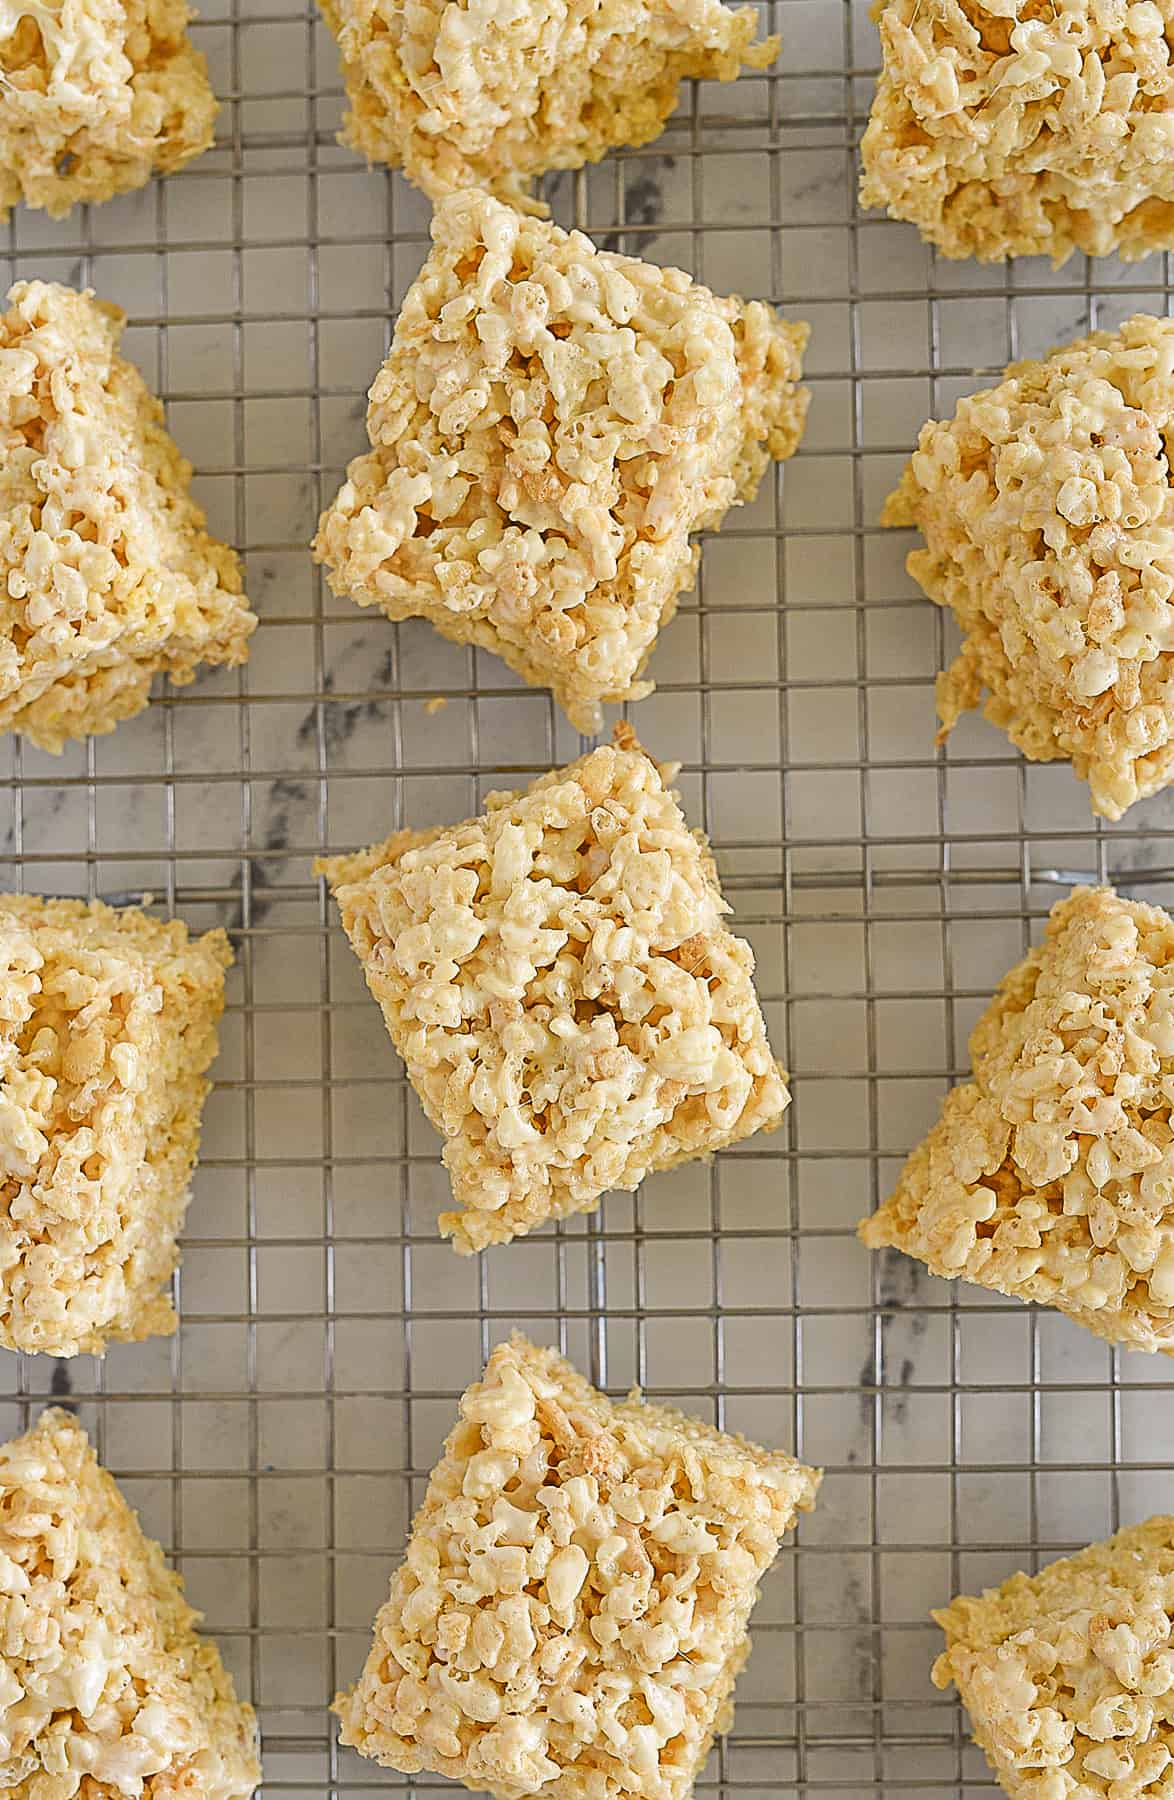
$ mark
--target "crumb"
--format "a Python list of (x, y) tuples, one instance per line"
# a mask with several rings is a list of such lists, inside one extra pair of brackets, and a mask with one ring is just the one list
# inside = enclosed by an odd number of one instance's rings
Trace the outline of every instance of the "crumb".
[(448, 701), (446, 697), (438, 695), (424, 702), (424, 710), (430, 716), (435, 716), (447, 707)]

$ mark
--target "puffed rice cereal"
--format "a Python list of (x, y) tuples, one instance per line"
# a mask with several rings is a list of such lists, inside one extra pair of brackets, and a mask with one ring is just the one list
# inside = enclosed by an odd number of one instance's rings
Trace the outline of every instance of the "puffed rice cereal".
[(1174, 1351), (1174, 920), (1159, 908), (1124, 900), (1108, 888), (1083, 888), (1053, 908), (1044, 941), (1006, 976), (970, 1038), (974, 1079), (948, 1093), (939, 1121), (907, 1162), (891, 1197), (860, 1229), (865, 1244), (902, 1250), (945, 1278), (961, 1277), (997, 1291), (1055, 1307), (1106, 1340), (1148, 1351)]
[(917, 225), (923, 236), (947, 257), (1000, 261), (1013, 256), (1045, 254), (1058, 266), (1075, 250), (1133, 258), (1174, 245), (1174, 65), (1170, 52), (1173, 0), (1048, 0), (1045, 6), (1005, 0), (877, 0), (873, 13), (881, 31), (882, 67), (862, 147), (861, 203)]
[(927, 546), (910, 554), (906, 567), (932, 600), (953, 610), (965, 641), (951, 667), (938, 677), (937, 703), (944, 734), (989, 691), (984, 711), (1033, 760), (1071, 759), (1077, 775), (1089, 782), (1094, 811), (1116, 820), (1134, 801), (1166, 787), (1174, 773), (1174, 506), (1166, 439), (1174, 422), (1174, 321), (1138, 315), (1114, 333), (1098, 332), (1039, 361), (1012, 364), (1001, 384), (960, 401), (952, 420), (923, 426), (917, 450), (882, 515), (886, 525), (919, 527)]
[(713, 0), (517, 0), (506, 8), (494, 0), (420, 0), (408, 9), (392, 0), (322, 0), (322, 11), (339, 44), (349, 107), (339, 139), (372, 161), (399, 166), (434, 202), (461, 188), (485, 187), (527, 210), (540, 210), (526, 192), (533, 177), (551, 169), (575, 169), (598, 160), (612, 147), (642, 145), (657, 137), (676, 105), (679, 85), (686, 78), (734, 80), (742, 68), (764, 70), (779, 54), (777, 37), (754, 43), (758, 15), (751, 6), (733, 9)]
[(215, 1055), (225, 970), (232, 960), (225, 933), (216, 929), (193, 941), (182, 923), (156, 921), (137, 909), (6, 894), (0, 900), (0, 1343), (9, 1349), (68, 1355), (103, 1352), (107, 1340), (136, 1340), (175, 1329), (176, 1318), (165, 1287), (178, 1260), (176, 1236), (182, 1222), (208, 1083), (203, 1075)]
[(182, 1579), (167, 1567), (160, 1544), (148, 1538), (111, 1476), (99, 1464), (82, 1428), (68, 1412), (51, 1409), (24, 1435), (0, 1447), (0, 1792), (11, 1800), (95, 1800), (180, 1800), (248, 1800), (261, 1778), (252, 1708), (239, 1702), (215, 1644), (194, 1631), (200, 1616), (184, 1600)]
[(1015, 1800), (1132, 1800), (1169, 1793), (1174, 1756), (1174, 1518), (1159, 1515), (1029, 1576), (1021, 1572), (978, 1597), (960, 1596), (933, 1616), (946, 1632), (947, 1648), (934, 1665), (933, 1680), (940, 1689), (955, 1684), (969, 1713), (975, 1737), (1005, 1792)]
[(602, 747), (518, 792), (490, 794), (485, 814), (457, 826), (398, 833), (364, 853), (323, 859), (314, 866), (330, 882), (348, 935), (426, 1114), (446, 1139), (443, 1155), (458, 1210), (441, 1215), (440, 1228), (466, 1254), (510, 1239), (552, 1219), (594, 1208), (606, 1189), (634, 1189), (648, 1173), (705, 1155), (778, 1122), (789, 1100), (784, 1072), (771, 1055), (752, 981), (753, 953), (721, 924), (726, 907), (704, 838), (690, 831), (660, 769), (622, 729), (616, 747)]
[(207, 535), (204, 514), (188, 492), (192, 470), (162, 425), (162, 410), (135, 368), (116, 352), (125, 317), (118, 309), (63, 286), (37, 281), (14, 285), (0, 324), (0, 727), (17, 730), (43, 749), (60, 752), (66, 739), (107, 731), (147, 705), (152, 676), (164, 670), (177, 685), (191, 681), (199, 663), (236, 665), (244, 661), (255, 620), (243, 595), (235, 552)]
[(19, 200), (61, 218), (77, 203), (101, 201), (144, 185), (154, 173), (171, 173), (211, 146), (217, 103), (209, 83), (205, 58), (194, 49), (185, 30), (192, 13), (181, 0), (5, 0), (0, 7), (0, 221)]
[(796, 385), (807, 327), (784, 323), (763, 303), (717, 298), (682, 272), (599, 250), (586, 237), (519, 214), (484, 194), (467, 192), (440, 205), (432, 222), (434, 248), (405, 300), (388, 357), (370, 392), (367, 425), (372, 450), (352, 461), (340, 492), (321, 520), (314, 548), (334, 591), (395, 618), (424, 617), (446, 637), (493, 650), (530, 683), (549, 686), (579, 730), (599, 731), (601, 703), (634, 700), (652, 689), (638, 677), (681, 592), (692, 584), (698, 557), (689, 533), (717, 526), (730, 506), (752, 497), (769, 457), (791, 456), (802, 433), (808, 395)]
[(553, 1800), (684, 1800), (713, 1740), (732, 1721), (732, 1687), (749, 1651), (748, 1621), (761, 1579), (798, 1512), (813, 1508), (820, 1472), (636, 1395), (615, 1406), (556, 1354), (516, 1336), (493, 1352), (483, 1380), (467, 1390), (375, 1627), (373, 1646), (357, 1685), (335, 1700), (344, 1743), (403, 1773), (436, 1772), (505, 1800), (541, 1793)]

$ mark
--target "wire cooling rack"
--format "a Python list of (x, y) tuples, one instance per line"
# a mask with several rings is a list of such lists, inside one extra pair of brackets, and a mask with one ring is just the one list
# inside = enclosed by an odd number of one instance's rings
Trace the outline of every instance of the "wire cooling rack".
[(399, 179), (367, 172), (333, 142), (342, 106), (334, 47), (309, 6), (249, 0), (195, 27), (224, 103), (216, 149), (174, 180), (58, 224), (20, 211), (4, 245), (9, 272), (91, 284), (132, 316), (126, 344), (166, 403), (216, 530), (243, 549), (260, 626), (247, 670), (210, 676), (58, 761), (4, 740), (0, 781), (6, 880), (43, 892), (151, 893), (196, 926), (229, 925), (238, 957), (185, 1243), (178, 1336), (67, 1363), (4, 1357), (0, 1423), (17, 1430), (48, 1394), (71, 1395), (125, 1489), (180, 1566), (264, 1728), (266, 1794), (352, 1796), (403, 1783), (335, 1747), (325, 1702), (357, 1670), (410, 1514), (463, 1387), (512, 1324), (562, 1346), (600, 1383), (642, 1386), (828, 1467), (820, 1505), (766, 1582), (733, 1734), (711, 1759), (702, 1792), (957, 1796), (992, 1785), (952, 1703), (932, 1690), (929, 1606), (1167, 1506), (1174, 1428), (1163, 1364), (1111, 1352), (1071, 1325), (863, 1251), (852, 1235), (966, 1063), (966, 1031), (1069, 879), (1085, 871), (1169, 899), (1173, 820), (1160, 799), (1097, 831), (1067, 768), (1025, 768), (994, 730), (971, 720), (935, 751), (932, 681), (949, 647), (948, 625), (904, 577), (902, 536), (879, 532), (875, 518), (921, 423), (1010, 359), (1140, 309), (1165, 312), (1170, 274), (1162, 260), (989, 270), (935, 261), (910, 229), (856, 213), (854, 158), (877, 52), (863, 9), (837, 0), (775, 0), (786, 51), (778, 71), (691, 93), (659, 143), (550, 186), (557, 216), (605, 242), (777, 302), (810, 324), (811, 421), (801, 453), (705, 549), (702, 579), (655, 654), (657, 693), (635, 712), (645, 742), (681, 762), (686, 807), (712, 836), (739, 927), (753, 940), (773, 1039), (796, 1076), (785, 1129), (473, 1263), (438, 1244), (439, 1159), (309, 863), (314, 853), (380, 838), (397, 824), (466, 817), (489, 787), (523, 780), (580, 748), (544, 694), (520, 688), (497, 660), (447, 646), (421, 624), (396, 628), (326, 594), (304, 547), (346, 459), (363, 445), (363, 397), (426, 241), (427, 208)]

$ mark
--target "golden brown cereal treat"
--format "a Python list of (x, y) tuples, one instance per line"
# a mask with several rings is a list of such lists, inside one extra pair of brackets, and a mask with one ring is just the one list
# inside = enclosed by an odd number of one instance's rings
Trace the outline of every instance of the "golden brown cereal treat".
[(677, 102), (679, 83), (688, 77), (734, 80), (742, 68), (765, 69), (778, 55), (778, 38), (753, 43), (757, 17), (751, 6), (733, 9), (715, 0), (625, 0), (623, 5), (599, 5), (596, 0), (519, 0), (507, 9), (483, 4), (464, 6), (453, 0), (422, 0), (407, 10), (393, 0), (322, 0), (322, 11), (338, 41), (349, 102), (341, 140), (372, 161), (399, 166), (434, 201), (462, 188), (485, 187), (529, 210), (540, 210), (526, 193), (531, 178), (550, 169), (573, 169), (600, 159), (611, 147), (641, 145), (657, 137)]
[(184, 1600), (182, 1579), (167, 1568), (160, 1544), (148, 1538), (110, 1475), (100, 1467), (80, 1425), (66, 1411), (48, 1410), (28, 1433), (0, 1447), (0, 1792), (15, 1800), (158, 1800), (247, 1800), (260, 1780), (254, 1711), (238, 1701), (216, 1646), (193, 1629), (201, 1617)]
[(1022, 1572), (978, 1597), (959, 1596), (934, 1616), (947, 1635), (947, 1648), (934, 1665), (933, 1680), (942, 1689), (954, 1683), (969, 1713), (975, 1738), (1011, 1800), (1117, 1800), (1165, 1793), (1174, 1756), (1174, 1518), (1159, 1515), (1028, 1576)]
[(192, 13), (180, 0), (60, 0), (55, 6), (10, 6), (0, 24), (0, 221), (19, 200), (59, 218), (80, 202), (96, 202), (144, 185), (154, 173), (170, 173), (211, 146), (217, 103), (209, 84), (205, 59), (192, 46), (185, 30)]
[(371, 389), (367, 423), (372, 450), (351, 463), (345, 484), (321, 521), (314, 547), (335, 591), (397, 619), (424, 616), (447, 638), (493, 650), (529, 682), (550, 687), (577, 728), (599, 731), (602, 703), (637, 699), (652, 689), (637, 678), (698, 562), (689, 534), (718, 525), (729, 506), (752, 497), (768, 458), (792, 455), (802, 433), (808, 395), (796, 386), (807, 327), (786, 324), (762, 303), (717, 298), (681, 272), (598, 250), (586, 237), (522, 215), (476, 192), (443, 203), (433, 219), (434, 250), (404, 301), (389, 356)]
[(1046, 6), (1020, 6), (1017, 0), (932, 0), (878, 0), (872, 11), (880, 29), (883, 63), (862, 147), (861, 203), (917, 225), (923, 236), (947, 257), (1000, 261), (1012, 256), (1043, 254), (1059, 266), (1075, 249), (1098, 255), (1116, 252), (1128, 259), (1174, 245), (1174, 71), (1168, 37), (1174, 12), (1169, 1), (1049, 0)]
[(243, 663), (256, 621), (242, 593), (239, 564), (233, 550), (207, 535), (204, 514), (189, 494), (191, 469), (162, 425), (162, 409), (135, 368), (116, 352), (125, 317), (118, 309), (62, 286), (33, 281), (12, 287), (0, 329), (0, 729), (16, 729), (44, 750), (61, 751), (65, 740), (107, 731), (147, 705), (152, 676), (164, 670), (176, 684), (190, 682), (200, 664)]
[(1174, 1352), (1174, 921), (1162, 909), (1124, 900), (1107, 888), (1084, 888), (1053, 908), (1044, 942), (1007, 975), (970, 1039), (974, 1080), (949, 1092), (939, 1122), (907, 1162), (892, 1196), (859, 1230), (867, 1245), (895, 1247), (925, 1262), (936, 1273), (1055, 1307), (1105, 1339), (1148, 1351)]
[(203, 1075), (215, 1055), (225, 970), (233, 960), (223, 931), (191, 940), (183, 923), (158, 921), (135, 909), (115, 910), (102, 903), (0, 895), (0, 1345), (65, 1356), (104, 1350), (107, 1340), (136, 1340), (175, 1329), (176, 1318), (165, 1287), (178, 1260), (176, 1244), (196, 1155), (202, 1107), (210, 1086)]
[(759, 1583), (798, 1512), (813, 1508), (820, 1472), (636, 1395), (615, 1406), (556, 1354), (516, 1336), (493, 1352), (483, 1380), (469, 1388), (412, 1528), (405, 1558), (376, 1621), (373, 1646), (359, 1682), (335, 1701), (345, 1745), (404, 1773), (435, 1772), (507, 1800), (540, 1792), (552, 1800), (685, 1799), (715, 1737), (731, 1724), (733, 1684), (749, 1650), (748, 1623)]
[(661, 770), (638, 748), (602, 747), (515, 793), (491, 794), (484, 815), (453, 827), (401, 832), (368, 851), (317, 862), (333, 888), (347, 933), (426, 1113), (446, 1140), (443, 1154), (458, 1210), (441, 1216), (440, 1227), (464, 1253), (506, 1241), (552, 1219), (594, 1208), (608, 1188), (634, 1189), (647, 1174), (712, 1152), (778, 1122), (789, 1100), (784, 1072), (772, 1057), (752, 981), (753, 953), (721, 923), (726, 908), (705, 841), (689, 830)]
[(1174, 321), (1138, 315), (1114, 333), (1099, 332), (1037, 362), (1012, 364), (1000, 385), (960, 401), (952, 420), (923, 426), (918, 448), (882, 515), (887, 525), (919, 527), (927, 546), (908, 557), (908, 570), (932, 600), (953, 610), (965, 641), (952, 666), (938, 678), (937, 704), (945, 733), (988, 692), (984, 711), (1032, 761), (1070, 758), (1079, 777), (1089, 780), (1094, 811), (1116, 820), (1134, 801), (1166, 787), (1174, 771), (1174, 542), (1169, 523), (1170, 473), (1166, 439), (1174, 420)]

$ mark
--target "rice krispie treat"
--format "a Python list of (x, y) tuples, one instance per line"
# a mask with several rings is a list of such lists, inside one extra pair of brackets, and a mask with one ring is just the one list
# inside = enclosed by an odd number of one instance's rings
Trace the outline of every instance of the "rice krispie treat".
[(1148, 1351), (1174, 1352), (1174, 920), (1159, 908), (1125, 900), (1109, 889), (1084, 888), (1053, 908), (1044, 942), (1006, 976), (970, 1039), (974, 1078), (948, 1094), (939, 1122), (907, 1162), (893, 1194), (860, 1231), (870, 1247), (893, 1246), (925, 1262), (936, 1273), (1055, 1307), (1105, 1339)]
[(910, 554), (906, 567), (932, 600), (953, 610), (965, 640), (952, 666), (938, 678), (937, 704), (944, 734), (989, 691), (984, 711), (1033, 760), (1068, 758), (1090, 786), (1094, 811), (1115, 820), (1136, 800), (1167, 786), (1174, 771), (1174, 509), (1166, 439), (1174, 420), (1174, 321), (1138, 315), (1114, 333), (1098, 332), (1038, 361), (1012, 365), (999, 385), (960, 401), (952, 420), (923, 426), (918, 448), (882, 515), (888, 525), (919, 527), (927, 546)]
[(705, 839), (689, 830), (662, 770), (622, 731), (616, 747), (602, 747), (520, 791), (490, 795), (485, 814), (457, 826), (398, 833), (366, 852), (320, 860), (357, 957), (427, 1116), (446, 1139), (443, 1155), (458, 1210), (441, 1216), (440, 1228), (466, 1254), (510, 1239), (554, 1218), (593, 1209), (608, 1188), (634, 1189), (647, 1174), (707, 1154), (778, 1122), (789, 1100), (784, 1072), (771, 1055), (752, 981), (752, 950), (721, 924), (725, 905)]
[(28, 1433), (0, 1447), (0, 1792), (13, 1800), (134, 1800), (143, 1795), (159, 1800), (247, 1800), (261, 1779), (253, 1709), (238, 1701), (216, 1646), (193, 1629), (201, 1617), (184, 1600), (182, 1579), (166, 1567), (160, 1544), (148, 1538), (110, 1475), (100, 1467), (80, 1425), (67, 1411), (48, 1410)]
[(730, 8), (716, 0), (626, 0), (623, 5), (601, 6), (597, 0), (518, 0), (509, 8), (450, 0), (419, 0), (409, 10), (391, 0), (321, 0), (324, 15), (339, 44), (349, 107), (339, 139), (372, 161), (399, 166), (434, 201), (462, 188), (485, 187), (527, 210), (543, 211), (526, 194), (531, 178), (550, 169), (577, 169), (619, 145), (642, 145), (657, 137), (676, 105), (679, 85), (686, 78), (734, 80), (742, 68), (765, 69), (778, 55), (778, 38), (753, 43), (758, 20), (753, 7)]
[(225, 970), (232, 960), (225, 933), (216, 930), (191, 940), (183, 923), (157, 921), (137, 909), (115, 910), (101, 903), (7, 895), (0, 897), (0, 1340), (5, 1348), (68, 1355), (103, 1352), (107, 1340), (136, 1340), (175, 1329), (176, 1318), (165, 1286), (178, 1260), (176, 1245), (196, 1156), (202, 1107), (210, 1085), (203, 1075), (215, 1055)]
[(1169, 0), (1122, 5), (1084, 0), (1048, 0), (1048, 6), (954, 0), (878, 0), (872, 11), (880, 30), (883, 62), (862, 147), (861, 203), (917, 225), (923, 236), (947, 257), (1000, 261), (1012, 256), (1044, 254), (1058, 266), (1075, 250), (1134, 258), (1174, 245), (1174, 71), (1169, 40), (1174, 13)]
[(749, 1651), (748, 1618), (782, 1535), (814, 1502), (820, 1472), (635, 1395), (615, 1406), (557, 1355), (516, 1336), (493, 1352), (483, 1380), (469, 1388), (412, 1528), (404, 1564), (395, 1574), (360, 1681), (335, 1701), (344, 1743), (403, 1773), (437, 1772), (506, 1800), (540, 1792), (551, 1800), (684, 1799), (716, 1735), (731, 1725), (733, 1685)]
[(955, 1684), (969, 1713), (975, 1739), (1011, 1800), (1139, 1800), (1168, 1793), (1174, 1746), (1174, 1518), (1158, 1516), (1048, 1566), (1035, 1576), (1019, 1573), (978, 1597), (960, 1596), (933, 1616), (946, 1632), (947, 1648), (934, 1665), (933, 1680), (940, 1689)]
[(682, 272), (596, 249), (591, 242), (473, 192), (442, 203), (432, 221), (434, 248), (406, 298), (387, 359), (370, 392), (367, 425), (372, 450), (351, 463), (344, 486), (321, 520), (314, 548), (334, 591), (395, 618), (425, 617), (447, 638), (493, 650), (529, 682), (550, 687), (574, 724), (588, 734), (600, 730), (600, 703), (637, 699), (652, 689), (638, 679), (658, 634), (694, 577), (698, 554), (689, 534), (717, 526), (730, 506), (752, 497), (769, 458), (792, 455), (802, 433), (808, 395), (797, 384), (807, 327), (784, 323), (763, 303), (717, 298)]
[(59, 218), (80, 202), (97, 202), (144, 185), (154, 173), (171, 173), (210, 146), (217, 109), (204, 57), (193, 48), (185, 29), (192, 14), (182, 0), (57, 0), (53, 6), (13, 5), (0, 20), (0, 221), (19, 200)]
[(257, 621), (247, 607), (235, 552), (206, 533), (204, 514), (189, 493), (192, 470), (162, 425), (163, 412), (135, 368), (116, 351), (125, 316), (116, 308), (62, 286), (36, 281), (14, 285), (0, 321), (0, 729), (16, 729), (44, 750), (61, 751), (65, 740), (107, 731), (146, 706), (154, 673), (164, 670), (176, 684), (190, 682), (199, 664), (240, 664)]

